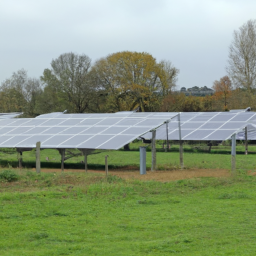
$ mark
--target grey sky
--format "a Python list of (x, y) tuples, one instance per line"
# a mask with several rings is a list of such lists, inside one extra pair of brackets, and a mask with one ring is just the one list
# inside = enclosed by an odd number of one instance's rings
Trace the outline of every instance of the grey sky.
[(250, 0), (71, 0), (0, 0), (0, 83), (10, 77), (15, 72), (22, 68), (28, 71), (30, 77), (40, 78), (45, 68), (49, 68), (51, 60), (57, 58), (61, 53), (72, 52), (88, 55), (93, 61), (119, 51), (142, 51), (150, 53), (159, 61), (163, 59), (171, 61), (180, 71), (178, 79), (178, 87), (206, 86), (211, 87), (214, 81), (226, 75), (226, 69), (228, 54), (228, 49), (233, 37), (233, 31), (237, 29), (250, 19), (256, 19), (256, 0)]

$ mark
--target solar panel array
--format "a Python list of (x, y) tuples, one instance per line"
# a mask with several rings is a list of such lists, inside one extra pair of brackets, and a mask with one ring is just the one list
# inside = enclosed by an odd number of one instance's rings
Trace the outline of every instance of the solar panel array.
[(0, 113), (0, 119), (9, 119), (17, 117), (23, 113), (19, 112), (13, 112), (11, 113)]
[(34, 118), (54, 118), (60, 116), (64, 116), (64, 113), (62, 112), (54, 112), (50, 113), (42, 114)]
[(231, 112), (235, 112), (233, 113), (238, 112), (250, 112), (251, 111), (251, 107), (247, 107), (246, 109), (233, 109), (229, 111)]
[[(230, 112), (185, 112), (181, 113), (181, 134), (183, 140), (225, 140), (230, 138), (232, 134), (237, 132), (237, 140), (244, 140), (245, 137), (243, 129), (247, 124), (248, 128), (248, 140), (256, 139), (256, 128), (245, 123), (256, 119), (255, 112), (246, 112), (247, 108), (242, 110), (234, 110)], [(178, 129), (178, 123), (177, 119), (173, 119), (168, 126), (168, 140), (179, 140)], [(161, 128), (157, 129), (157, 140), (166, 140), (166, 127), (162, 126)], [(87, 114), (69, 114), (69, 118), (73, 118), (77, 117), (81, 115), (89, 115)], [(122, 114), (129, 115), (134, 112), (117, 112), (116, 115)], [(52, 113), (48, 115), (55, 114), (62, 116), (66, 116), (66, 114), (60, 113)], [(151, 138), (151, 133), (144, 135), (143, 137), (147, 138)], [(165, 114), (165, 112), (154, 113), (160, 115)]]
[[(241, 130), (251, 121), (256, 119), (256, 113), (254, 112), (193, 112), (183, 112), (180, 117), (181, 119), (181, 140), (213, 140), (220, 141), (230, 139), (231, 136)], [(168, 140), (178, 140), (179, 138), (178, 121), (176, 117), (168, 124)], [(166, 128), (163, 126), (157, 130), (156, 135), (157, 140), (166, 140)], [(152, 134), (147, 134), (143, 137), (150, 138)]]
[[(179, 140), (179, 135), (177, 113), (170, 112), (146, 113), (120, 112), (110, 114), (72, 114), (54, 113), (40, 116), (34, 119), (0, 119), (0, 147), (34, 148), (37, 141), (41, 141), (41, 148), (53, 148), (108, 149), (118, 149), (142, 135), (146, 138), (151, 138), (151, 130), (157, 128), (157, 139), (166, 140), (166, 126), (162, 124), (168, 120), (168, 140)], [(235, 133), (241, 130), (250, 123), (256, 123), (256, 112), (183, 112), (180, 117), (181, 121), (181, 140), (224, 140), (228, 139)], [(256, 135), (254, 125), (248, 131), (248, 140)]]
[[(110, 117), (114, 115), (122, 117), (131, 115), (137, 112), (129, 111), (121, 111), (123, 112), (109, 113), (93, 113), (95, 114), (87, 113), (82, 113), (66, 114), (62, 112), (56, 112), (44, 114), (37, 116), (36, 118), (40, 119), (43, 118), (86, 118), (90, 116), (95, 116), (95, 117), (99, 116)], [(147, 117), (148, 115), (149, 114), (153, 115), (152, 114), (156, 115), (156, 112), (147, 113)], [(174, 114), (174, 112), (166, 114), (169, 116)], [(145, 113), (136, 113), (142, 116)], [(176, 113), (175, 113), (176, 116), (178, 114)]]
[(36, 142), (41, 141), (41, 148), (58, 148), (101, 149), (118, 149), (137, 138), (141, 135), (161, 125), (167, 120), (174, 117), (178, 113), (132, 113), (98, 114), (64, 114), (58, 113), (52, 118), (46, 118), (42, 116), (34, 119), (18, 119), (0, 120), (0, 147), (23, 148), (35, 148)]
[[(247, 125), (247, 140), (256, 140), (256, 121), (253, 121), (252, 119), (251, 124)], [(237, 133), (236, 138), (238, 140), (245, 140), (245, 129), (243, 129), (243, 130)]]

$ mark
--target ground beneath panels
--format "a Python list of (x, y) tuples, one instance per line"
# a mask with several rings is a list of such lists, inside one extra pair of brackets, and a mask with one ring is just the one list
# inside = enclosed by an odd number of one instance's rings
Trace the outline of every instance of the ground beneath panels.
[[(125, 179), (148, 180), (152, 180), (164, 182), (172, 181), (177, 180), (197, 178), (204, 177), (230, 177), (230, 170), (220, 169), (186, 169), (184, 170), (179, 170), (161, 171), (157, 171), (153, 172), (149, 171), (144, 175), (140, 175), (139, 170), (109, 170), (109, 175), (115, 175), (121, 178)], [(96, 173), (100, 174), (105, 175), (105, 170), (88, 170), (88, 173)], [(41, 169), (42, 172), (61, 172), (61, 169)], [(64, 172), (85, 172), (84, 170), (72, 169), (65, 169)]]

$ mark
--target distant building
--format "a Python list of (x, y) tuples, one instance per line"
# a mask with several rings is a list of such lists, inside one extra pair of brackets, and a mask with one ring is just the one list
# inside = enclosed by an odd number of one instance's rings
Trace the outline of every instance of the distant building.
[(194, 86), (194, 87), (186, 89), (187, 88), (183, 87), (180, 90), (180, 92), (185, 94), (187, 96), (191, 95), (194, 96), (203, 96), (212, 95), (214, 94), (214, 90), (205, 86), (200, 88), (198, 86)]

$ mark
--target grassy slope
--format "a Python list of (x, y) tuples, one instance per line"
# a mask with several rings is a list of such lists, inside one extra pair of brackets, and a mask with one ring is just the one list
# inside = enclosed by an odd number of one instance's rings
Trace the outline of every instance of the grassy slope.
[(126, 181), (110, 176), (107, 182), (101, 175), (71, 174), (67, 173), (63, 175), (53, 174), (42, 174), (38, 176), (34, 173), (22, 171), (19, 182), (9, 183), (2, 181), (0, 185), (0, 256), (21, 255), (123, 255), (256, 255), (255, 242), (256, 178), (242, 175), (234, 179), (218, 179), (208, 178), (164, 183), (152, 182)]

